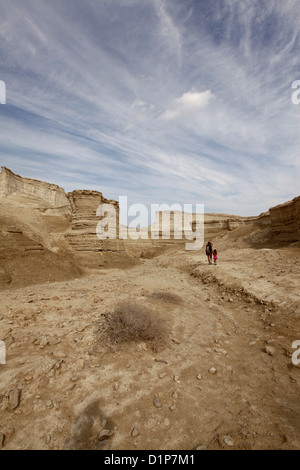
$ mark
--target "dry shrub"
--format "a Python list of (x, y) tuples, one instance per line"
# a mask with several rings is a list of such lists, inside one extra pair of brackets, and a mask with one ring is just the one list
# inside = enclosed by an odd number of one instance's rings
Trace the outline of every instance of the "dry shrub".
[(164, 291), (156, 291), (151, 294), (150, 293), (150, 297), (155, 299), (160, 300), (171, 303), (177, 303), (181, 302), (181, 297), (176, 294), (170, 292)]
[(107, 332), (110, 338), (114, 342), (125, 342), (137, 340), (141, 340), (151, 343), (152, 348), (156, 350), (163, 346), (167, 335), (167, 329), (163, 319), (151, 310), (133, 301), (123, 301), (116, 305), (116, 306), (111, 314), (107, 315)]

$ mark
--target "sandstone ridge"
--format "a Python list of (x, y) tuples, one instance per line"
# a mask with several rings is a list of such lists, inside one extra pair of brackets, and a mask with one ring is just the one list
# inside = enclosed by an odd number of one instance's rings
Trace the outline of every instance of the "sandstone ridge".
[(292, 242), (300, 240), (300, 195), (292, 200), (287, 202), (283, 204), (278, 205), (270, 209), (270, 215), (271, 221), (272, 231), (275, 237), (280, 240), (286, 242)]
[(96, 234), (96, 227), (100, 219), (96, 215), (97, 207), (101, 204), (106, 203), (113, 204), (118, 214), (118, 203), (104, 198), (101, 192), (82, 190), (76, 190), (68, 194), (59, 186), (34, 179), (24, 178), (14, 173), (3, 166), (0, 176), (0, 252), (1, 256), (0, 275), (0, 282), (1, 288), (6, 288), (11, 285), (15, 286), (78, 277), (84, 268), (123, 267), (136, 264), (136, 258), (125, 252), (124, 243), (118, 240), (99, 240)]

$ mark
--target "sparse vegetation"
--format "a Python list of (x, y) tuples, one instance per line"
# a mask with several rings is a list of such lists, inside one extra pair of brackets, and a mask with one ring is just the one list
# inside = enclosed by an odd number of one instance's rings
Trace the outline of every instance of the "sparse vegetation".
[(171, 292), (158, 290), (159, 291), (155, 291), (151, 294), (149, 296), (154, 299), (160, 300), (171, 303), (177, 303), (181, 302), (181, 297)]
[(167, 335), (167, 330), (166, 325), (162, 318), (150, 309), (133, 301), (123, 301), (116, 305), (112, 313), (108, 314), (106, 318), (108, 326), (107, 333), (112, 341), (118, 343), (139, 340), (149, 342), (154, 350), (157, 350), (164, 345)]

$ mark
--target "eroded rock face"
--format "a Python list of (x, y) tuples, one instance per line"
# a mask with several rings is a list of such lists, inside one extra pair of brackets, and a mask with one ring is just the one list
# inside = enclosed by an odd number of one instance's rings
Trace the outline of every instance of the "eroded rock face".
[(276, 238), (281, 241), (291, 242), (300, 240), (300, 195), (292, 200), (280, 205), (274, 207), (270, 209), (271, 224), (273, 233)]
[[(204, 227), (206, 232), (212, 231), (216, 232), (219, 230), (225, 230), (232, 231), (242, 226), (247, 225), (254, 225), (264, 227), (268, 227), (271, 223), (269, 211), (260, 215), (255, 217), (248, 217), (236, 216), (224, 214), (217, 214), (209, 213), (205, 214), (204, 221)], [(193, 222), (193, 230), (195, 226), (195, 222)]]
[(31, 196), (40, 199), (49, 205), (49, 208), (66, 208), (68, 212), (70, 209), (70, 204), (64, 190), (57, 185), (22, 177), (13, 173), (13, 172), (5, 167), (2, 167), (2, 170), (0, 174), (0, 197), (5, 198), (20, 194)]
[[(123, 241), (118, 239), (118, 225), (119, 207), (118, 202), (104, 198), (101, 192), (84, 190), (76, 190), (67, 194), (72, 210), (72, 216), (71, 229), (66, 234), (66, 238), (74, 251), (76, 260), (83, 266), (87, 266), (95, 268), (102, 267), (112, 262), (116, 265), (130, 259), (126, 254)], [(105, 239), (97, 236), (97, 226), (101, 218), (97, 213), (97, 208), (103, 204), (108, 204), (114, 208), (115, 212), (106, 218), (110, 227), (114, 224), (108, 218), (114, 219), (116, 228), (115, 239)]]
[(104, 198), (101, 192), (95, 191), (77, 190), (67, 194), (62, 188), (56, 185), (28, 178), (23, 178), (3, 166), (0, 177), (0, 283), (2, 288), (10, 284), (27, 285), (38, 282), (44, 282), (48, 280), (65, 279), (80, 275), (82, 267), (97, 268), (108, 266), (132, 265), (137, 261), (125, 251), (124, 242), (118, 239), (108, 240), (97, 237), (96, 230), (101, 217), (97, 215), (98, 205), (107, 204), (114, 208), (117, 218), (119, 211), (118, 203)]

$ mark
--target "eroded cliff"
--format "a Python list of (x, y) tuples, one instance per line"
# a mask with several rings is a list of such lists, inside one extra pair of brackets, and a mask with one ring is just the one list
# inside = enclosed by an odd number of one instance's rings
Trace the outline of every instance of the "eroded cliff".
[(300, 240), (300, 195), (292, 200), (280, 205), (271, 208), (270, 212), (272, 231), (274, 235), (278, 240), (286, 242), (292, 242)]
[(0, 176), (0, 283), (2, 288), (11, 284), (18, 285), (28, 285), (33, 283), (67, 279), (79, 276), (82, 272), (82, 268), (98, 268), (108, 266), (121, 266), (133, 264), (136, 260), (125, 252), (123, 240), (100, 240), (96, 234), (96, 228), (99, 221), (96, 212), (99, 205), (105, 203), (110, 203), (118, 210), (118, 203), (104, 198), (101, 192), (93, 191), (76, 191), (66, 194), (63, 188), (56, 185), (28, 178), (23, 178), (3, 166)]

